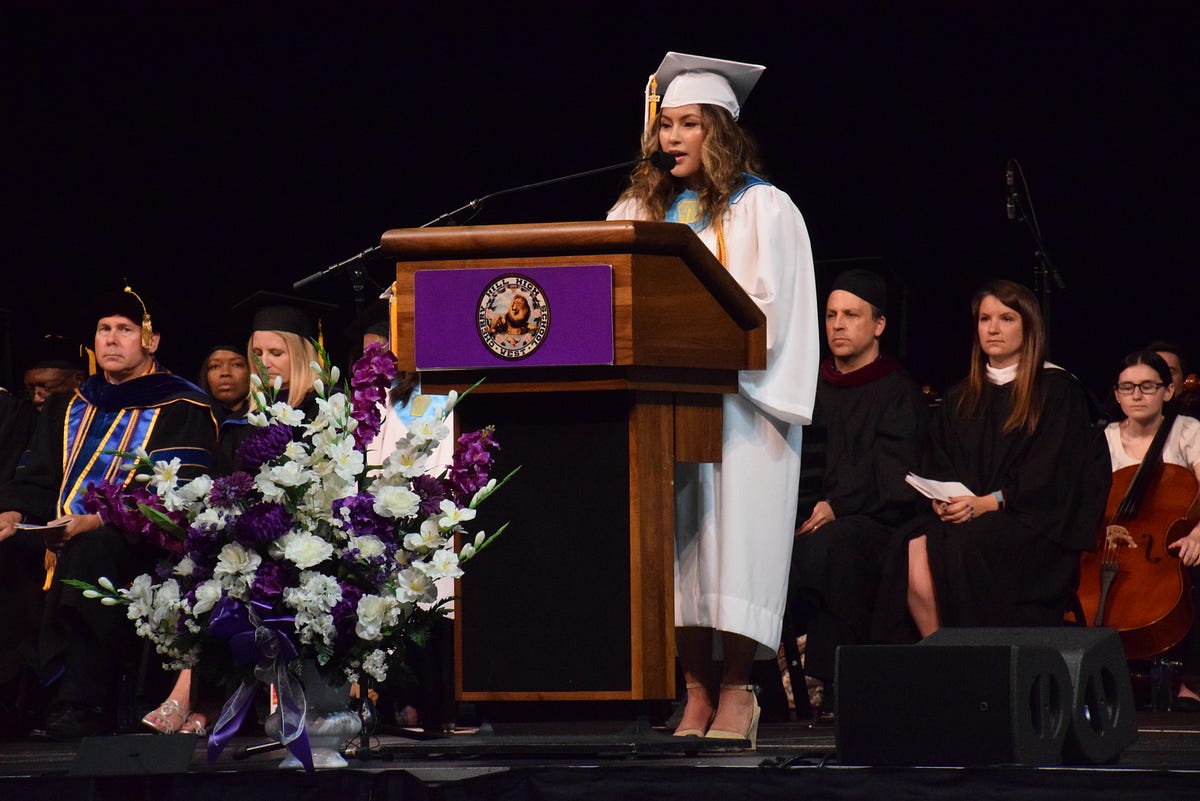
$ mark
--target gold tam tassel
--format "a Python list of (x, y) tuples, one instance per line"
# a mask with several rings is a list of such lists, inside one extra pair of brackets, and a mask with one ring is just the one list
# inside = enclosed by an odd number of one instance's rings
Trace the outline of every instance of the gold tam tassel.
[(658, 112), (658, 104), (661, 99), (657, 92), (657, 84), (656, 75), (651, 74), (648, 79), (645, 92), (645, 115), (643, 127), (643, 132), (656, 117)]
[(142, 308), (143, 313), (141, 323), (141, 344), (143, 348), (148, 351), (152, 346), (153, 341), (152, 339), (153, 331), (151, 317), (144, 302), (136, 292), (135, 293), (129, 285), (124, 286), (124, 292), (133, 296)]

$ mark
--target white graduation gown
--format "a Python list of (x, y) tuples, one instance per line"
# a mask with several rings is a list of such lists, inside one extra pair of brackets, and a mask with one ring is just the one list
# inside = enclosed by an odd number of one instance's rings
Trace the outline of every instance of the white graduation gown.
[[(767, 183), (749, 187), (731, 206), (723, 221), (727, 269), (765, 314), (767, 323), (767, 370), (741, 372), (738, 392), (724, 397), (723, 460), (718, 464), (680, 463), (676, 468), (675, 624), (735, 632), (759, 643), (758, 658), (775, 655), (780, 641), (794, 531), (800, 466), (802, 426), (811, 422), (819, 362), (819, 330), (814, 268), (804, 219), (787, 194)], [(607, 214), (609, 219), (647, 219), (639, 202), (621, 201)], [(711, 251), (717, 252), (716, 231), (710, 225), (697, 234)]]

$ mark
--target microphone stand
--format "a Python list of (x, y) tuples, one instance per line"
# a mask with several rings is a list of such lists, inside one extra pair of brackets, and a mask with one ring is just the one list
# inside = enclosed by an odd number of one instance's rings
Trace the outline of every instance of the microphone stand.
[[(1043, 240), (1038, 222), (1030, 200), (1028, 186), (1019, 162), (1014, 158), (1009, 158), (1007, 166), (1009, 176), (1008, 185), (1009, 196), (1007, 202), (1010, 218), (1024, 223), (1033, 240), (1035, 249), (1034, 290), (1039, 297), (1046, 330), (1050, 331), (1050, 298), (1052, 291), (1065, 289), (1066, 285), (1060, 273), (1050, 257)], [(1010, 178), (1014, 174), (1019, 178), (1022, 191), (1018, 191)]]
[[(650, 157), (640, 158), (537, 182), (500, 190), (477, 198), (457, 208), (442, 214), (420, 226), (422, 228), (454, 224), (453, 220), (456, 215), (467, 210), (478, 211), (487, 200), (522, 191), (539, 188), (610, 171), (632, 167), (648, 160), (661, 169), (669, 171), (674, 165), (675, 157), (657, 152)], [(366, 249), (342, 261), (327, 267), (293, 284), (293, 289), (298, 290), (328, 275), (372, 257), (381, 250), (381, 246), (377, 245)], [(356, 287), (361, 288), (361, 278)]]

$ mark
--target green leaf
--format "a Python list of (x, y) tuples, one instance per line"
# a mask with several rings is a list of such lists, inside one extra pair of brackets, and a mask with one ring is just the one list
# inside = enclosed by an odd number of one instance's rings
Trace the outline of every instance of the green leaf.
[(179, 526), (176, 522), (166, 515), (160, 510), (142, 503), (138, 503), (138, 509), (152, 524), (181, 538), (186, 537), (186, 529)]

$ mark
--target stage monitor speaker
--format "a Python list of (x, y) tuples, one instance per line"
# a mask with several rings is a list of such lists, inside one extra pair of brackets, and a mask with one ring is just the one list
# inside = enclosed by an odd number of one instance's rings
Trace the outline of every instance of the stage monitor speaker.
[(1114, 628), (1064, 627), (995, 628), (947, 628), (939, 631), (922, 641), (921, 646), (944, 645), (971, 646), (1006, 643), (1021, 647), (1051, 647), (1061, 654), (1066, 663), (1071, 679), (1071, 696), (1069, 704), (1069, 726), (1063, 754), (1065, 764), (1110, 764), (1137, 738), (1133, 689), (1119, 634)]
[(871, 645), (842, 647), (837, 650), (835, 715), (837, 758), (841, 764), (880, 765), (965, 766), (1009, 764), (1034, 765), (1060, 765), (1068, 726), (1069, 674), (1063, 659), (1053, 647), (996, 644), (965, 647), (954, 645)]
[(128, 734), (130, 735), (84, 737), (80, 742), (76, 756), (69, 770), (70, 776), (118, 776), (187, 773), (197, 744), (197, 736), (193, 734), (156, 735), (152, 734)]

